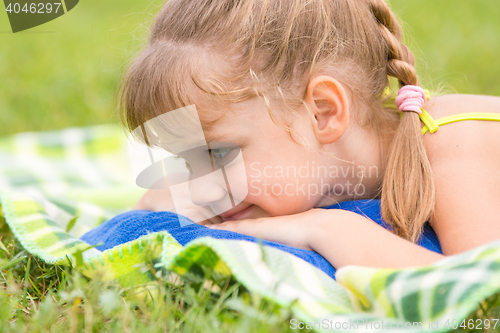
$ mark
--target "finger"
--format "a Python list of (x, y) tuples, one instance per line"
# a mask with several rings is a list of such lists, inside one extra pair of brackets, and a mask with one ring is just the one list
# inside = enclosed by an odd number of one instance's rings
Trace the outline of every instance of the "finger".
[(191, 208), (181, 210), (176, 213), (183, 216), (184, 216), (188, 218), (193, 222), (191, 223), (202, 224), (207, 223), (207, 218), (198, 210)]
[(247, 220), (241, 220), (237, 221), (225, 222), (219, 224), (211, 225), (206, 226), (213, 229), (225, 230), (234, 232), (262, 238), (265, 234), (265, 230), (261, 230), (263, 225), (255, 219), (249, 219)]
[(236, 231), (238, 228), (237, 223), (238, 225), (240, 221), (236, 222), (225, 222), (216, 224), (208, 225), (206, 226), (213, 229), (217, 229), (231, 231), (237, 232)]
[(209, 219), (205, 220), (195, 223), (197, 224), (206, 226), (210, 226), (215, 224), (217, 224), (213, 222)]
[(202, 221), (196, 223), (198, 224), (207, 226), (212, 225), (216, 225), (222, 223), (222, 219), (218, 216), (215, 216), (208, 218)]
[(207, 220), (211, 222), (209, 223), (216, 224), (221, 224), (223, 222), (221, 217), (217, 215), (212, 217), (211, 217)]

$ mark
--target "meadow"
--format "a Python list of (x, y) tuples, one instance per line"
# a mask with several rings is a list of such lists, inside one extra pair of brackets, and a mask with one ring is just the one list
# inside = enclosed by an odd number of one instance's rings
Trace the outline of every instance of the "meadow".
[[(150, 23), (164, 1), (156, 0), (84, 0), (64, 16), (28, 31), (12, 34), (5, 11), (0, 11), (0, 136), (27, 131), (55, 130), (68, 127), (118, 122), (117, 97), (123, 72), (129, 62), (145, 43)], [(215, 295), (195, 284), (172, 285), (166, 278), (159, 277), (155, 285), (159, 292), (152, 303), (132, 290), (127, 290), (111, 283), (102, 284), (97, 281), (90, 281), (70, 267), (46, 265), (27, 253), (13, 237), (0, 213), (0, 332), (14, 331), (19, 332), (136, 331), (233, 332), (288, 332), (291, 313), (235, 284)], [(417, 68), (423, 87), (450, 93), (479, 94), (500, 96), (500, 62), (498, 58), (500, 51), (500, 5), (497, 0), (458, 1), (454, 0), (424, 0), (416, 1), (390, 0), (391, 7), (404, 22), (405, 41), (417, 58)], [(469, 318), (500, 317), (500, 298), (495, 295), (478, 306)]]
[[(0, 91), (0, 134), (6, 134), (24, 131), (59, 129), (70, 126), (83, 126), (117, 121), (117, 94), (124, 68), (145, 43), (149, 25), (162, 3), (158, 0), (151, 1), (111, 0), (104, 1), (86, 0), (62, 17), (38, 27), (12, 35), (5, 11), (0, 14), (0, 76), (2, 80)], [(499, 72), (500, 34), (500, 6), (496, 0), (462, 1), (459, 6), (452, 0), (429, 0), (413, 1), (391, 0), (392, 8), (403, 21), (406, 34), (405, 41), (417, 57), (417, 69), (423, 86), (433, 89), (444, 86), (446, 92), (455, 93), (480, 94), (500, 96)]]

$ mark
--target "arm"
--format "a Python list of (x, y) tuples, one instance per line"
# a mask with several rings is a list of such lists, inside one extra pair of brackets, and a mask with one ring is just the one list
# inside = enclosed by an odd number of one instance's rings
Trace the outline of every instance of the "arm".
[(338, 268), (349, 265), (356, 265), (369, 267), (390, 268), (399, 268), (429, 265), (445, 257), (407, 241), (390, 232), (377, 224), (358, 214), (347, 211), (338, 211), (334, 220), (327, 221), (321, 219), (322, 227), (311, 230), (311, 238), (312, 249), (325, 257), (334, 267)]
[(314, 209), (294, 215), (227, 222), (209, 227), (213, 228), (229, 230), (292, 246), (315, 251), (321, 255), (337, 268), (349, 265), (356, 265), (372, 267), (398, 268), (428, 265), (443, 258), (443, 256), (402, 239), (377, 224), (358, 214), (349, 211), (339, 210)]

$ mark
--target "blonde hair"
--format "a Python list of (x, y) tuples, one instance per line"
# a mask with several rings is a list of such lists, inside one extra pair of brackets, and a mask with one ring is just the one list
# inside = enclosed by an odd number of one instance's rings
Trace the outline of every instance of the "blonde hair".
[(169, 0), (159, 13), (152, 28), (147, 46), (129, 67), (121, 91), (122, 122), (131, 131), (157, 115), (195, 103), (201, 108), (210, 100), (220, 108), (258, 96), (263, 97), (273, 121), (272, 104), (285, 105), (292, 111), (303, 104), (308, 81), (316, 72), (327, 71), (351, 90), (354, 102), (362, 104), (368, 112), (357, 115), (356, 119), (362, 125), (393, 132), (394, 136), (381, 189), (382, 213), (384, 218), (400, 236), (414, 242), (418, 240), (423, 226), (432, 213), (434, 204), (434, 183), (420, 128), (419, 115), (406, 111), (399, 122), (399, 114), (393, 106), (387, 106), (388, 97), (383, 90), (390, 85), (389, 77), (394, 77), (401, 85), (418, 85), (413, 55), (403, 43), (401, 27), (384, 0), (216, 0)]

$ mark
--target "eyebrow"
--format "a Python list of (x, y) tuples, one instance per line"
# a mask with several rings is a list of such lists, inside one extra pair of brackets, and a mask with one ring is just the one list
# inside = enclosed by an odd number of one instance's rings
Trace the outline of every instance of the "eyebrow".
[(207, 143), (214, 142), (228, 142), (227, 140), (229, 136), (228, 134), (212, 134), (209, 133), (205, 134), (205, 140)]

